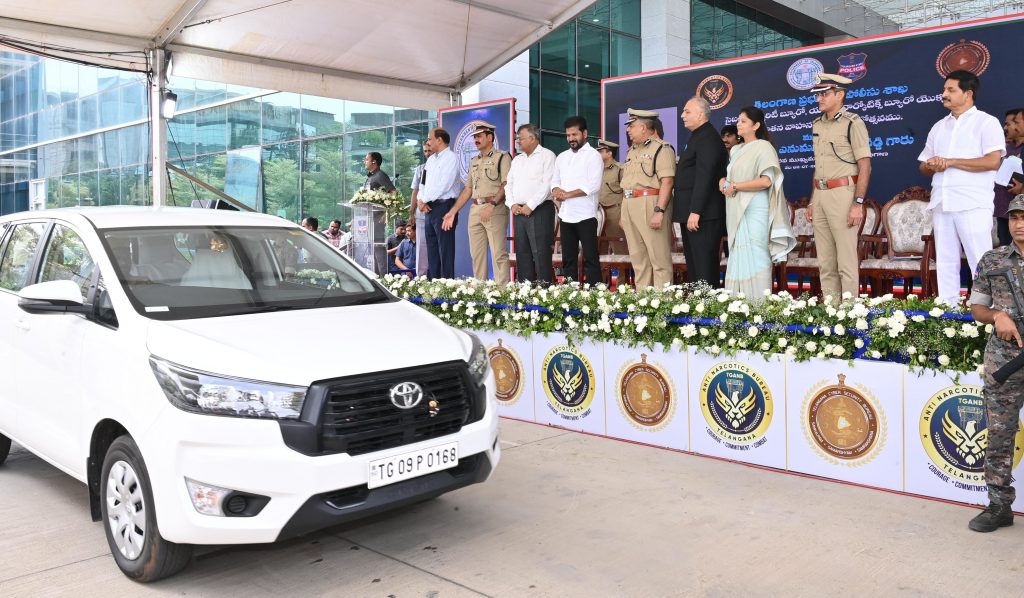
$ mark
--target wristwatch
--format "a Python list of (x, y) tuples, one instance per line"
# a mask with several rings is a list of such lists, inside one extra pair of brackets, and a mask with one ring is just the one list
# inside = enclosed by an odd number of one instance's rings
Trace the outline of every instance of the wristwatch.
[(657, 213), (665, 213), (666, 211), (665, 209), (661, 207), (656, 205), (654, 209), (654, 212)]
[(865, 198), (860, 196), (856, 196), (858, 197), (855, 197), (855, 203), (859, 205), (863, 205), (865, 201)]

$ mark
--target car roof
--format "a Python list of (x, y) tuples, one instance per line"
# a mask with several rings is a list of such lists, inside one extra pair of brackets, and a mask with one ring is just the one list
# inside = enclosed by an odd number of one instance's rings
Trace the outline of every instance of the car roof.
[(55, 218), (66, 217), (69, 221), (84, 218), (100, 229), (136, 227), (191, 226), (264, 226), (297, 227), (294, 223), (276, 216), (252, 212), (182, 207), (124, 206), (103, 206), (51, 209), (29, 212), (21, 212), (5, 216), (0, 221)]

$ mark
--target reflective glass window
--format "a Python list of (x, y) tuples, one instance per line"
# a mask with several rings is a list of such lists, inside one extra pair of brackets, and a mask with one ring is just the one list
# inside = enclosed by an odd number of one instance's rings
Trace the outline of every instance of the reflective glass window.
[(342, 146), (343, 140), (340, 136), (307, 142), (303, 144), (302, 208), (301, 217), (312, 216), (316, 217), (322, 222), (326, 222), (335, 217), (339, 210), (338, 202), (347, 202), (350, 197), (343, 194)]
[(79, 197), (78, 205), (83, 206), (99, 206), (98, 199), (100, 193), (99, 186), (98, 171), (93, 170), (89, 172), (84, 172), (80, 174), (78, 183)]
[(121, 201), (122, 205), (148, 205), (152, 204), (152, 192), (149, 174), (146, 165), (139, 164), (121, 169)]
[(285, 143), (265, 146), (262, 151), (263, 171), (263, 211), (293, 221), (299, 221), (300, 172), (299, 167), (299, 143)]
[(610, 15), (609, 0), (597, 0), (591, 7), (583, 11), (578, 17), (581, 23), (585, 23), (606, 28), (610, 26), (609, 17)]
[(597, 80), (607, 77), (609, 73), (609, 32), (604, 30), (580, 24), (578, 42), (579, 49), (577, 58), (578, 66), (577, 70), (579, 77)]
[(599, 134), (601, 127), (600, 114), (601, 116), (601, 107), (600, 103), (601, 97), (600, 83), (581, 80), (578, 83), (578, 114), (583, 116), (587, 121), (590, 134)]
[(193, 112), (183, 113), (177, 113), (172, 120), (168, 121), (168, 157), (178, 160), (192, 158), (196, 153), (196, 125), (197, 113)]
[(396, 175), (394, 183), (407, 198), (411, 195), (410, 187), (412, 183), (412, 178), (417, 165), (424, 161), (422, 150), (423, 144), (429, 132), (429, 125), (424, 122), (419, 124), (405, 125), (396, 127), (395, 140), (395, 164), (391, 172)]
[(98, 126), (99, 121), (98, 108), (98, 95), (93, 95), (86, 98), (79, 100), (79, 111), (78, 132), (83, 133), (95, 130)]
[(92, 135), (77, 139), (78, 153), (78, 166), (79, 172), (98, 168), (98, 136)]
[(304, 137), (311, 137), (342, 132), (344, 128), (345, 115), (344, 100), (303, 95), (301, 99), (302, 113), (302, 128)]
[(227, 139), (227, 110), (224, 105), (196, 112), (196, 127), (197, 153), (201, 154), (225, 151)]
[(223, 101), (226, 97), (226, 84), (222, 83), (199, 80), (195, 80), (195, 98), (194, 107), (204, 106)]
[(567, 74), (575, 74), (576, 60), (576, 21), (570, 21), (544, 38), (541, 43), (541, 69), (549, 70)]
[(260, 144), (260, 136), (261, 120), (260, 115), (261, 109), (259, 100), (248, 99), (227, 104), (228, 148), (234, 149)]
[(112, 169), (99, 170), (98, 175), (99, 185), (98, 190), (97, 205), (116, 205), (120, 204), (120, 169), (114, 168)]
[(120, 87), (120, 122), (127, 122), (147, 118), (149, 113), (148, 104), (149, 100), (146, 85), (140, 82), (134, 82)]
[(540, 126), (544, 129), (563, 130), (564, 119), (576, 112), (576, 80), (571, 78), (542, 72), (541, 79), (541, 100), (543, 104)]
[(639, 39), (616, 33), (612, 33), (610, 39), (610, 61), (609, 76), (617, 76), (637, 73), (642, 71), (641, 60), (641, 43)]
[(394, 125), (394, 107), (350, 101), (345, 101), (346, 131), (385, 127)]
[(149, 134), (147, 125), (135, 125), (135, 126), (119, 129), (119, 151), (122, 165), (126, 165), (142, 163), (148, 163), (149, 159)]
[(610, 7), (610, 25), (613, 30), (621, 31), (638, 37), (641, 33), (641, 0), (612, 0)]
[(262, 143), (267, 144), (298, 139), (300, 134), (301, 116), (300, 94), (287, 93), (281, 92), (262, 97)]
[(187, 110), (196, 107), (196, 80), (171, 76), (168, 80), (168, 88), (176, 94), (178, 98), (176, 108), (177, 111)]

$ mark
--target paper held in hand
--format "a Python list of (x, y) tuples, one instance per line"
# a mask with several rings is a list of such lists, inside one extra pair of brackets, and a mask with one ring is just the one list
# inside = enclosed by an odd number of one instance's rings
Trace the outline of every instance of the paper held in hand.
[(995, 177), (995, 182), (1000, 185), (1006, 186), (1010, 184), (1012, 175), (1016, 173), (1024, 175), (1024, 169), (1022, 169), (1022, 161), (1020, 157), (1014, 156), (1009, 156), (1002, 161)]

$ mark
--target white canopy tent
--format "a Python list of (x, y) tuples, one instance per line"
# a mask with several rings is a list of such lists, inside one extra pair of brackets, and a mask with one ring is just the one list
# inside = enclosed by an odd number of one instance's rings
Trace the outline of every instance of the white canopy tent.
[[(461, 91), (482, 79), (589, 6), (595, 0), (375, 0), (105, 0), (96, 3), (77, 0), (4, 0), (0, 20), (0, 44), (53, 56), (152, 73), (153, 173), (164, 173), (166, 158), (165, 126), (157, 116), (169, 58), (173, 75), (272, 89), (422, 109), (459, 104)], [(154, 180), (154, 201), (165, 203), (166, 178), (162, 184)]]

